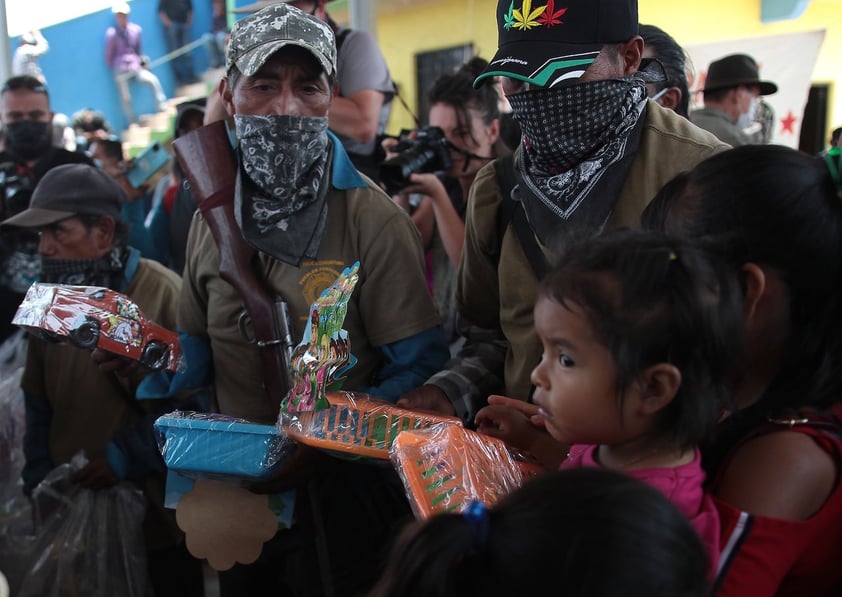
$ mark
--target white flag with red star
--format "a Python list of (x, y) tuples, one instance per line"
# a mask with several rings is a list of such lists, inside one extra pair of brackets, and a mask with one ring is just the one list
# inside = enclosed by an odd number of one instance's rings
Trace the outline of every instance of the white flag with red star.
[(810, 88), (812, 72), (825, 34), (824, 30), (748, 38), (684, 46), (692, 62), (696, 74), (689, 82), (691, 93), (691, 109), (702, 106), (702, 94), (708, 63), (730, 54), (743, 53), (752, 56), (759, 65), (760, 79), (773, 82), (779, 87), (777, 93), (762, 97), (775, 111), (775, 125), (771, 143), (798, 148), (801, 123)]

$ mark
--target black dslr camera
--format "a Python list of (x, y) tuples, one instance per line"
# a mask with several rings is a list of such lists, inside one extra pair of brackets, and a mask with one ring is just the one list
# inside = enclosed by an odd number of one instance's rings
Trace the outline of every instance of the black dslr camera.
[(399, 142), (395, 149), (398, 155), (383, 162), (380, 167), (380, 180), (385, 186), (387, 193), (393, 196), (410, 184), (409, 179), (410, 174), (419, 173), (435, 172), (448, 169), (452, 164), (448, 143), (441, 128), (437, 127), (425, 127), (416, 131), (415, 139), (410, 138), (411, 131), (403, 130), (399, 138)]

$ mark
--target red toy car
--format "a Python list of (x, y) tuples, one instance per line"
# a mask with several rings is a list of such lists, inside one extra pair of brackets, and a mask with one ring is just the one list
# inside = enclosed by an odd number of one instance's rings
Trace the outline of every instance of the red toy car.
[(11, 322), (49, 341), (68, 341), (75, 346), (88, 349), (97, 348), (138, 361), (152, 371), (165, 369), (177, 371), (180, 361), (180, 347), (177, 334), (158, 325), (144, 317), (137, 305), (125, 295), (102, 287), (61, 285), (40, 283), (33, 283)]

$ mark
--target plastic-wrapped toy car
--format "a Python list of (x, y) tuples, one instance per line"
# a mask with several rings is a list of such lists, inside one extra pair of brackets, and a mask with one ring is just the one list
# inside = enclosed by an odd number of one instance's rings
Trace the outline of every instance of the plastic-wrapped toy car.
[(34, 283), (28, 290), (13, 319), (13, 323), (42, 338), (52, 341), (67, 341), (77, 347), (89, 349), (97, 348), (138, 361), (152, 371), (164, 369), (177, 371), (180, 360), (180, 347), (177, 334), (158, 325), (146, 318), (135, 303), (125, 295), (103, 287), (61, 285), (41, 283)]

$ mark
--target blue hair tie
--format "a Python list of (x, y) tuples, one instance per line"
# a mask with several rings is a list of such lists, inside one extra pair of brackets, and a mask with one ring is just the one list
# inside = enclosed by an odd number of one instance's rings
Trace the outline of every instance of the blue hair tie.
[(463, 517), (472, 528), (474, 537), (474, 547), (479, 548), (485, 547), (488, 538), (489, 528), (489, 522), (488, 511), (485, 505), (480, 501), (476, 500), (472, 500), (462, 514)]

